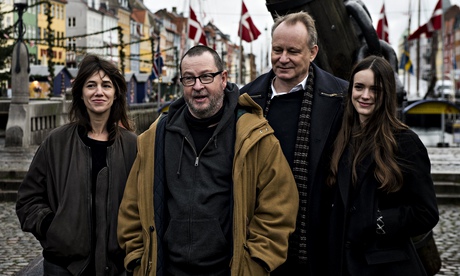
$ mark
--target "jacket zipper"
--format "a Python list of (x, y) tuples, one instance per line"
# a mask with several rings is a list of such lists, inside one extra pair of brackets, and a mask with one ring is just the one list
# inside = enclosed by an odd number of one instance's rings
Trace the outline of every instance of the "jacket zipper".
[(209, 144), (212, 141), (214, 136), (212, 136), (203, 148), (199, 154), (198, 155), (194, 146), (191, 142), (187, 137), (184, 137), (184, 138), (189, 144), (193, 150), (194, 154), (196, 155), (195, 160), (194, 166), (197, 167), (199, 164), (199, 160), (201, 156), (201, 155), (204, 150)]
[[(112, 168), (111, 163), (112, 158), (111, 157), (111, 150), (112, 146), (110, 146), (106, 148), (106, 157), (107, 177), (108, 180), (107, 187), (106, 210), (110, 210), (111, 194), (113, 182), (110, 168)], [(107, 267), (109, 263), (108, 254), (106, 254), (105, 265), (107, 269)], [(110, 217), (109, 212), (106, 212), (106, 221), (110, 221)], [(107, 226), (106, 231), (106, 237), (110, 236), (109, 232), (109, 228)], [(108, 238), (107, 239), (107, 243), (109, 243), (110, 242)]]
[[(92, 176), (91, 178), (92, 172), (92, 165), (89, 165), (90, 170), (88, 175), (90, 180), (88, 186), (89, 184), (89, 215), (90, 235), (89, 233), (90, 239), (90, 255), (85, 264), (83, 268), (80, 272), (80, 275), (87, 268), (91, 260), (92, 256), (93, 253), (95, 254), (95, 252), (93, 252), (93, 249), (92, 241), (94, 237), (93, 236), (93, 231), (92, 229), (93, 225), (92, 208), (93, 210), (92, 193)], [(92, 164), (92, 158), (89, 156), (92, 156), (92, 152), (90, 147), (87, 147), (89, 153), (88, 154), (88, 164)]]

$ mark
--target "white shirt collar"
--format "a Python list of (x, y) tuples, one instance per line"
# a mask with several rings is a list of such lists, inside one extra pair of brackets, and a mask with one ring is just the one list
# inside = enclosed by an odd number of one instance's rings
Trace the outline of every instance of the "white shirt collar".
[(274, 86), (274, 82), (276, 78), (276, 75), (273, 79), (271, 85), (272, 93), (272, 97), (270, 98), (281, 95), (289, 93), (296, 92), (301, 90), (305, 90), (308, 77), (308, 73), (307, 76), (299, 83), (295, 86), (289, 91), (288, 92), (284, 91), (279, 91), (281, 92), (276, 91), (275, 87)]

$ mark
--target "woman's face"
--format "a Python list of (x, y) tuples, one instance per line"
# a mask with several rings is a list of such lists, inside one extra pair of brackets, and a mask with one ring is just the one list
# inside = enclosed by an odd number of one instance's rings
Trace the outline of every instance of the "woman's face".
[(111, 108), (115, 99), (115, 89), (114, 85), (108, 76), (104, 71), (96, 72), (84, 82), (82, 97), (90, 117), (95, 116), (101, 116), (105, 115), (108, 117)]
[(352, 96), (351, 100), (354, 107), (356, 111), (359, 115), (360, 122), (363, 123), (371, 116), (375, 108), (375, 104), (376, 88), (374, 85), (374, 74), (371, 69), (367, 69), (358, 72), (354, 75), (353, 82)]

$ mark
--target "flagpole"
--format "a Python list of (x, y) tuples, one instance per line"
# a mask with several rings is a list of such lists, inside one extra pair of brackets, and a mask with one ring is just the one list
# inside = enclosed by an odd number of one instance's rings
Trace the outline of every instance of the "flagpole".
[(250, 46), (250, 50), (251, 56), (249, 70), (249, 81), (251, 81), (253, 69), (253, 63), (255, 66), (255, 55), (253, 53), (253, 45), (251, 41)]
[[(189, 49), (189, 42), (188, 44), (189, 39), (189, 35), (190, 29), (189, 31), (190, 22), (187, 21), (186, 36), (186, 43), (184, 53)], [(191, 14), (191, 0), (189, 0), (188, 3), (189, 3), (188, 7), (189, 15), (187, 20), (190, 20)]]
[(160, 75), (159, 79), (158, 94), (158, 105), (161, 106), (161, 92), (162, 80), (162, 76)]
[[(442, 68), (441, 66), (442, 74), (442, 84), (444, 87), (444, 81), (445, 83), (444, 76), (444, 28), (445, 30), (444, 23), (444, 15), (443, 2), (445, 2), (441, 0), (441, 39), (442, 59)], [(445, 147), (445, 120), (444, 109), (441, 115), (441, 145)], [(442, 93), (442, 100), (444, 100), (444, 88), (441, 89)]]
[[(239, 24), (239, 31), (240, 42), (239, 61), (239, 65), (238, 84), (243, 84), (245, 80), (243, 78), (243, 57), (244, 59), (243, 52), (242, 39), (249, 43), (253, 42), (256, 38), (260, 36), (260, 32), (254, 24), (244, 3), (242, 0), (242, 7), (241, 18)], [(248, 70), (252, 69), (252, 61), (253, 60), (249, 59), (249, 66)], [(250, 47), (251, 58), (253, 56), (252, 51), (252, 43)], [(244, 75), (249, 74), (250, 76), (250, 71), (249, 71)], [(243, 22), (243, 17), (244, 19), (244, 25)], [(244, 32), (243, 30), (244, 27)]]
[[(191, 5), (192, 0), (189, 0), (189, 13), (188, 20), (191, 20), (192, 18), (192, 3)], [(195, 46), (199, 44), (199, 41), (197, 42), (194, 37), (193, 39), (193, 43), (191, 47), (189, 47), (189, 43), (188, 42), (186, 46), (187, 51), (188, 49)], [(191, 32), (190, 26), (190, 22), (188, 22), (187, 29), (187, 42), (189, 38), (190, 40), (190, 30)], [(193, 10), (194, 13), (196, 18), (192, 19), (195, 20), (198, 22), (198, 18), (196, 14), (195, 10)]]
[[(443, 2), (445, 2), (441, 0), (441, 39), (442, 65), (441, 69), (442, 73), (441, 75), (442, 77), (442, 84), (444, 85), (445, 74), (444, 69), (445, 65), (444, 67), (444, 33), (445, 29), (444, 24), (444, 15)], [(444, 89), (441, 89), (442, 93), (442, 99), (444, 99)]]
[[(451, 61), (450, 72), (451, 72), (450, 77), (452, 84), (452, 88), (454, 92), (454, 94), (453, 92), (454, 98), (452, 99), (450, 98), (450, 94), (449, 96), (449, 100), (451, 100), (455, 101), (455, 93), (456, 89), (455, 72), (454, 64), (455, 56), (455, 47), (452, 47), (452, 50), (450, 51), (451, 55), (450, 60)], [(454, 36), (453, 25), (452, 27), (450, 36), (452, 37)]]
[(266, 38), (265, 36), (266, 42), (268, 47), (264, 50), (266, 50), (265, 62), (265, 66), (264, 69), (267, 69), (269, 66), (269, 55), (271, 52), (271, 46), (270, 39), (268, 35), (268, 28), (266, 25), (265, 29), (266, 33)]
[[(385, 23), (384, 25), (385, 20), (384, 20), (386, 12), (384, 9), (383, 18), (381, 19), (382, 21), (381, 36), (382, 39), (385, 39), (385, 29), (384, 27)], [(383, 1), (383, 7), (385, 7), (385, 1)]]
[(239, 48), (240, 48), (239, 53), (239, 60), (238, 77), (238, 84), (240, 85), (242, 82), (242, 55), (243, 57), (242, 52), (242, 40), (240, 37), (240, 41)]
[[(242, 83), (242, 15), (242, 11), (241, 13), (239, 23), (239, 39), (240, 37), (239, 45), (240, 49), (239, 54), (239, 64), (238, 73), (237, 84), (241, 85)], [(243, 4), (243, 0), (242, 0), (240, 5), (242, 8)]]
[[(408, 43), (408, 38), (410, 33), (411, 19), (411, 0), (409, 0), (409, 7), (408, 12), (409, 16), (408, 23), (408, 34), (405, 38), (405, 47), (407, 50), (408, 58), (409, 60), (410, 55), (410, 51)], [(408, 85), (407, 86), (407, 92), (409, 97), (410, 93), (410, 72), (408, 72), (407, 77), (407, 81)]]
[[(416, 74), (416, 94), (417, 100), (420, 96), (419, 88), (420, 74), (420, 38), (418, 38), (416, 44), (416, 61), (417, 65)], [(421, 0), (419, 0), (418, 3), (418, 26), (420, 26), (421, 22)]]
[(263, 62), (263, 55), (264, 57), (263, 52), (263, 47), (261, 47), (260, 52), (260, 71), (259, 69), (260, 75), (262, 74)]
[[(161, 85), (162, 77), (160, 71), (160, 69), (158, 69), (158, 85), (157, 100), (157, 104), (158, 110), (161, 106)], [(161, 27), (160, 30), (157, 42), (158, 44), (157, 46), (158, 52), (157, 54), (161, 55), (160, 41), (161, 35)], [(157, 62), (156, 60), (155, 58), (155, 62)]]
[[(456, 74), (456, 54), (455, 43), (454, 46), (452, 48), (451, 69), (452, 67), (451, 73), (452, 85), (454, 93), (453, 101), (455, 102), (456, 93), (457, 89)], [(451, 35), (455, 41), (455, 30), (453, 26), (451, 30), (452, 34)]]

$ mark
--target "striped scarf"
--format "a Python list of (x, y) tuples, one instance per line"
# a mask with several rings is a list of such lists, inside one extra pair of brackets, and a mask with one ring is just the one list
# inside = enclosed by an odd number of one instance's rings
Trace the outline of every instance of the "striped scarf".
[[(308, 172), (308, 160), (309, 142), (311, 119), (311, 113), (313, 96), (314, 76), (313, 68), (310, 64), (309, 70), (309, 74), (307, 79), (306, 88), (303, 92), (303, 97), (299, 117), (293, 164), (292, 170), (298, 188), (299, 196), (299, 207), (295, 232), (291, 235), (289, 245), (289, 250), (288, 254), (290, 259), (297, 260), (298, 263), (302, 264), (306, 264), (307, 260), (307, 240), (307, 194)], [(264, 114), (268, 113), (272, 92), (270, 89)]]

